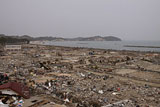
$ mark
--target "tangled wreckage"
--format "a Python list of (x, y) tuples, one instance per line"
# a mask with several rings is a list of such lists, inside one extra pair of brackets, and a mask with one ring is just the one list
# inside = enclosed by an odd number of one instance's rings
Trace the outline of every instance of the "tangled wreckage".
[(160, 53), (146, 52), (120, 51), (107, 50), (99, 49), (79, 48), (75, 48), (52, 46), (34, 45), (28, 44), (26, 45), (22, 45), (21, 50), (1, 50), (0, 61), (0, 94), (0, 106), (11, 107), (19, 106), (28, 107), (156, 107), (160, 106)]

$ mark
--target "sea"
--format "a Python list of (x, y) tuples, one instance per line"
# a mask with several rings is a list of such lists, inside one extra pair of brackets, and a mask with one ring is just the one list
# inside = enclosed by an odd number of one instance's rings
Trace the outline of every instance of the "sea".
[[(72, 47), (93, 48), (104, 49), (119, 50), (124, 50), (139, 51), (154, 52), (160, 52), (160, 48), (154, 48), (153, 47), (159, 47), (160, 47), (160, 41), (48, 41), (43, 43), (46, 45), (62, 46), (71, 47)], [(125, 47), (126, 45), (137, 46), (152, 46), (152, 47), (152, 48), (151, 48), (143, 47)]]

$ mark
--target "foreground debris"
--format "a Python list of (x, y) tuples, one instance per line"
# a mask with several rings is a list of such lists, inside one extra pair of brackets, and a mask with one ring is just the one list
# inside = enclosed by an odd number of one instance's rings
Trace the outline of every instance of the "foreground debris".
[[(2, 55), (0, 57), (0, 78), (1, 80), (0, 85), (8, 84), (12, 82), (26, 85), (29, 89), (31, 97), (29, 99), (25, 99), (23, 95), (19, 94), (16, 101), (19, 101), (18, 97), (19, 98), (24, 101), (23, 106), (26, 107), (34, 107), (39, 106), (48, 107), (52, 106), (73, 107), (135, 107), (156, 107), (160, 106), (160, 53), (143, 52), (121, 51), (117, 51), (97, 49), (78, 48), (74, 48), (53, 46), (33, 45), (30, 44), (26, 45), (22, 45), (22, 50), (15, 51), (1, 50)], [(8, 95), (2, 93), (0, 97), (3, 105), (4, 103), (4, 100)], [(13, 104), (13, 102), (5, 102), (5, 103), (9, 105)]]

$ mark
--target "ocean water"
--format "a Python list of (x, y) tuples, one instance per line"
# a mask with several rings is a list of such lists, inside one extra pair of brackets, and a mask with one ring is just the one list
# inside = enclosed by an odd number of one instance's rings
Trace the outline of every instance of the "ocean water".
[(155, 46), (160, 47), (160, 41), (48, 41), (50, 42), (45, 42), (45, 45), (63, 46), (72, 47), (82, 47), (93, 48), (106, 49), (121, 50), (126, 50), (141, 51), (145, 51), (160, 52), (160, 48), (144, 48), (140, 47), (142, 48), (138, 47), (124, 47), (124, 45), (128, 45), (141, 46)]

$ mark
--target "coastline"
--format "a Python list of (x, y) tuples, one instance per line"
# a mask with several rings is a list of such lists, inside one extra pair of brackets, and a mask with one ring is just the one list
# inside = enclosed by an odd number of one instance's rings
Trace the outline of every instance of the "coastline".
[[(103, 42), (97, 41), (90, 41), (88, 42), (84, 41), (78, 42), (80, 41), (70, 41), (72, 42), (65, 41), (61, 42), (63, 41), (59, 42), (60, 41), (54, 42), (50, 42), (52, 41), (48, 42), (47, 41), (43, 43), (46, 45), (62, 46), (71, 47), (76, 47), (91, 48), (100, 49), (115, 50), (120, 50), (133, 51), (137, 51), (152, 52), (160, 52), (160, 48), (155, 48), (160, 46), (159, 42), (155, 42), (151, 41), (150, 42), (144, 41), (119, 41), (121, 42), (117, 41), (112, 41), (114, 42), (108, 41), (101, 41)], [(133, 45), (139, 46), (143, 46), (145, 47), (146, 48), (138, 47), (126, 47), (126, 46), (130, 45), (128, 46), (135, 46)], [(148, 46), (149, 47), (147, 47), (144, 46)], [(150, 48), (151, 47), (153, 48)]]
[(95, 50), (111, 51), (124, 52), (132, 52), (145, 53), (160, 53), (160, 52), (154, 51), (143, 51), (129, 50), (123, 50), (109, 49), (96, 48), (84, 47), (79, 47), (65, 46), (52, 45), (38, 44), (33, 44), (36, 45), (48, 46), (51, 47), (49, 46), (53, 47), (51, 46), (56, 47), (66, 48), (70, 48), (73, 49), (71, 48), (76, 49), (85, 49), (92, 50), (90, 49)]
[(144, 46), (132, 45), (124, 45), (124, 47), (132, 47), (145, 48), (160, 48), (160, 47), (156, 46)]

